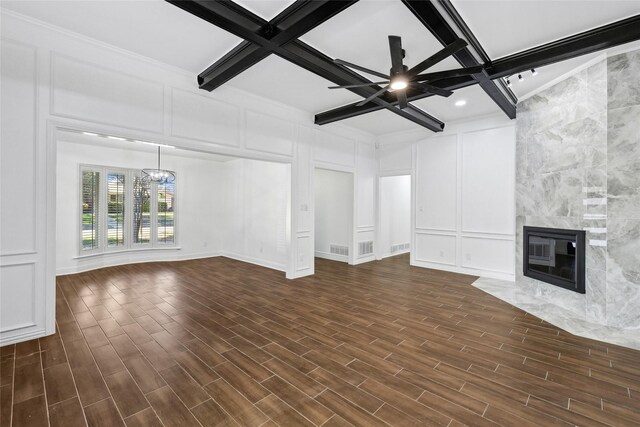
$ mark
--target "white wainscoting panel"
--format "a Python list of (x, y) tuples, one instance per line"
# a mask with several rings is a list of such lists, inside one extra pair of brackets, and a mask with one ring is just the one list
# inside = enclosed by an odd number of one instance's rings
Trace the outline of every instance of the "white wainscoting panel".
[(356, 186), (357, 198), (356, 202), (357, 212), (356, 227), (366, 227), (370, 226), (374, 227), (375, 221), (375, 192), (374, 194), (376, 174), (375, 148), (372, 144), (358, 143), (357, 147), (358, 155), (358, 160), (356, 178), (357, 181)]
[(417, 228), (424, 229), (452, 231), (456, 231), (457, 199), (457, 135), (437, 137), (418, 143), (417, 152), (416, 180), (415, 184), (416, 192), (415, 215)]
[(99, 123), (122, 126), (128, 128), (159, 133), (163, 133), (164, 107), (164, 84), (136, 77), (117, 71), (108, 69), (74, 59), (54, 54), (52, 58), (52, 114)]
[(294, 136), (295, 129), (293, 123), (280, 119), (252, 111), (246, 111), (246, 148), (266, 152), (291, 156), (293, 154)]
[(315, 130), (314, 139), (313, 157), (315, 162), (325, 163), (351, 167), (355, 167), (356, 146), (356, 142), (350, 139), (319, 130)]
[(463, 133), (462, 139), (462, 231), (513, 235), (515, 231), (515, 142), (513, 125), (506, 127)]
[(1, 197), (2, 214), (0, 216), (0, 250), (3, 255), (36, 252), (36, 211), (36, 149), (35, 142), (36, 124), (35, 120), (36, 102), (36, 49), (31, 47), (3, 40), (1, 50), (1, 99), (2, 121), (0, 137), (2, 143), (0, 147), (0, 180), (2, 186)]
[(380, 174), (384, 174), (386, 172), (391, 172), (403, 170), (406, 171), (412, 169), (412, 145), (408, 144), (391, 144), (387, 145), (383, 145), (378, 151)]
[(495, 239), (463, 236), (461, 240), (461, 254), (463, 267), (508, 274), (514, 274), (515, 254), (515, 244), (513, 240), (509, 239)]
[(241, 120), (242, 113), (241, 109), (233, 105), (221, 102), (209, 97), (173, 88), (172, 95), (172, 136), (190, 138), (225, 145), (240, 146), (242, 125)]
[(295, 264), (296, 266), (296, 271), (300, 271), (310, 269), (313, 261), (313, 251), (311, 245), (311, 236), (298, 236), (296, 239), (297, 252), (297, 256)]
[(450, 265), (456, 265), (456, 236), (452, 235), (417, 233), (415, 236), (415, 246), (414, 256), (416, 261), (423, 262), (427, 262)]
[(36, 309), (42, 310), (42, 307), (36, 307), (36, 298), (35, 263), (28, 263), (26, 264), (6, 265), (0, 266), (0, 299), (1, 303), (0, 324), (0, 332), (5, 335), (14, 331), (23, 330), (37, 325)]

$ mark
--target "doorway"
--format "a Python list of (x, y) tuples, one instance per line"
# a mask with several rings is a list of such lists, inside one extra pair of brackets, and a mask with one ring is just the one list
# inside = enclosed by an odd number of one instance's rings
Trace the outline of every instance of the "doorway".
[(377, 259), (409, 253), (411, 249), (411, 175), (400, 175), (398, 176), (388, 176), (380, 178), (379, 227), (379, 234), (377, 255)]
[(315, 242), (314, 251), (316, 257), (349, 263), (353, 258), (352, 238), (353, 234), (353, 173), (317, 168), (316, 167), (314, 177), (315, 209)]

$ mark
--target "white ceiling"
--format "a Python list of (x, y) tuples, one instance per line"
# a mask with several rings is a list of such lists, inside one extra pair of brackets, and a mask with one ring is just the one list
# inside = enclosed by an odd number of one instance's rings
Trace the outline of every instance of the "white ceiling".
[[(191, 72), (195, 76), (239, 43), (240, 39), (162, 0), (120, 0), (26, 1), (2, 0), (2, 7)], [(640, 0), (509, 0), (453, 0), (454, 5), (492, 59), (507, 55), (640, 13)], [(406, 54), (405, 63), (410, 67), (443, 48), (399, 0), (362, 0), (303, 36), (300, 39), (331, 57), (343, 59), (385, 73), (390, 65), (387, 35), (401, 35)], [(316, 113), (357, 101), (361, 98), (346, 90), (330, 90), (326, 87), (333, 84), (276, 56), (271, 56), (231, 80), (227, 84), (311, 113)], [(501, 111), (478, 86), (458, 90), (451, 98), (432, 97), (417, 101), (415, 105), (445, 122), (493, 113)], [(341, 123), (375, 134), (380, 134), (421, 128), (411, 122), (387, 111), (373, 113), (345, 120)], [(521, 97), (586, 63), (597, 54), (556, 64), (539, 69), (539, 75), (533, 78), (526, 72), (523, 84), (513, 81), (512, 90)], [(289, 5), (290, 1), (266, 0), (235, 0), (242, 6), (269, 21)], [(459, 67), (456, 61), (450, 58), (429, 70), (434, 71)], [(454, 102), (460, 99), (468, 101), (464, 107), (455, 107)]]

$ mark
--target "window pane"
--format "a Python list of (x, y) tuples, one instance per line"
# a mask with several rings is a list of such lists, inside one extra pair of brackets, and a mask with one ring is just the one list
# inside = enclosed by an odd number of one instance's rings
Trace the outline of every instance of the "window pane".
[(109, 247), (124, 246), (124, 224), (125, 212), (124, 208), (125, 200), (125, 175), (121, 173), (108, 172), (107, 175), (107, 200), (108, 204), (107, 221), (107, 239)]
[(132, 220), (133, 230), (133, 243), (138, 244), (145, 244), (150, 243), (151, 232), (150, 195), (150, 183), (144, 180), (140, 174), (134, 176), (133, 185), (133, 216)]
[(158, 243), (167, 244), (174, 244), (174, 211), (173, 209), (175, 200), (174, 199), (174, 193), (175, 183), (168, 183), (166, 184), (158, 184), (158, 197), (157, 206), (158, 210), (157, 223), (158, 230), (157, 239)]
[(100, 173), (92, 171), (82, 171), (82, 224), (81, 241), (83, 250), (90, 250), (98, 247), (99, 201), (99, 191)]

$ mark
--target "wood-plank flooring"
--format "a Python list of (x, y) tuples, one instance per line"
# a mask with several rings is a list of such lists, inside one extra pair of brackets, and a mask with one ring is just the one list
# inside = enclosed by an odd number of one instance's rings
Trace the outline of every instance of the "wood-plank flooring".
[(57, 333), (49, 337), (1, 348), (0, 426), (277, 426), (389, 426), (528, 426), (640, 426), (640, 352), (571, 335), (470, 286), (474, 277), (410, 267), (406, 255), (356, 266), (317, 259), (315, 276), (288, 282), (282, 273), (224, 258), (120, 266), (57, 278)]

